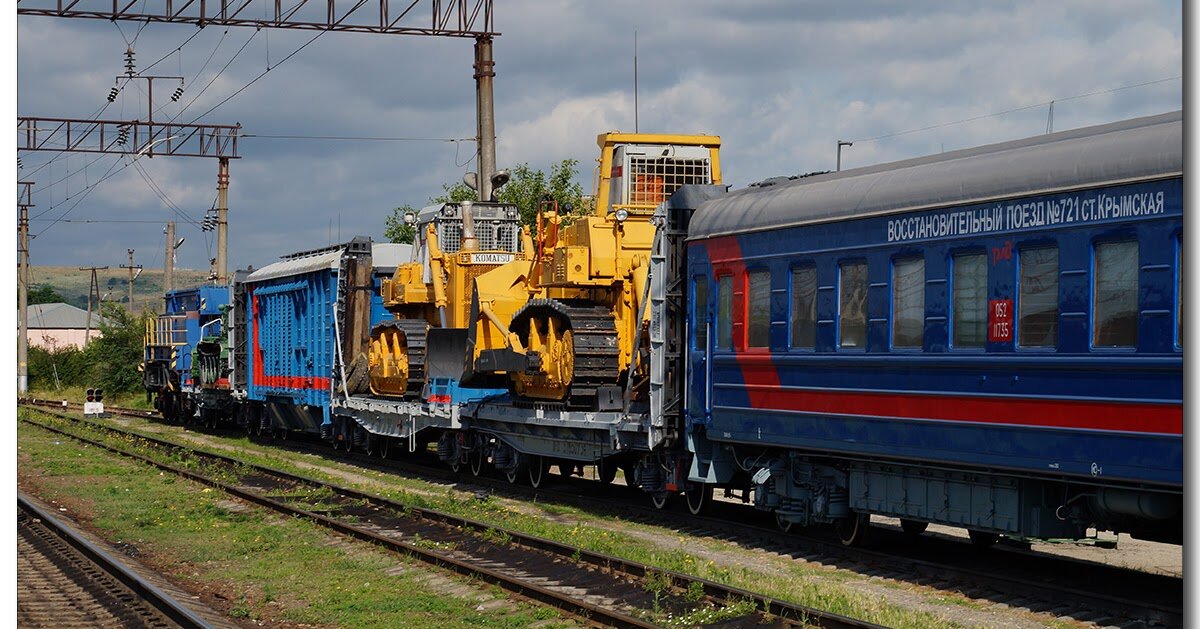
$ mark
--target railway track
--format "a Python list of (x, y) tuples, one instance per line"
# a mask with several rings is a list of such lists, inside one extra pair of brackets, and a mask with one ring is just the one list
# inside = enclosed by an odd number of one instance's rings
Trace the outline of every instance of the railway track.
[[(685, 511), (651, 509), (643, 491), (577, 477), (559, 477), (536, 488), (510, 482), (501, 475), (472, 476), (466, 467), (456, 473), (431, 456), (384, 460), (362, 453), (337, 452), (334, 459), (382, 472), (401, 472), (450, 483), (464, 481), (493, 493), (521, 499), (534, 499), (619, 515), (633, 521), (672, 528), (683, 534), (734, 540), (743, 545), (818, 564), (832, 566), (861, 574), (963, 594), (979, 600), (1104, 626), (1133, 627), (1171, 627), (1183, 625), (1183, 582), (1180, 578), (1040, 553), (1012, 542), (981, 550), (964, 539), (930, 533), (914, 539), (895, 527), (874, 526), (871, 533), (877, 542), (868, 548), (846, 548), (826, 529), (816, 528), (786, 533), (778, 529), (773, 517), (741, 503), (725, 500), (714, 501), (708, 515), (695, 516)], [(291, 439), (285, 446), (327, 458), (332, 453), (326, 445)]]
[[(130, 450), (26, 417), (21, 420), (219, 489), (235, 497), (292, 516), (301, 516), (332, 530), (504, 588), (517, 595), (551, 605), (590, 623), (621, 627), (655, 627), (671, 615), (676, 617), (704, 609), (727, 621), (758, 625), (819, 627), (877, 627), (873, 624), (774, 599), (725, 585), (583, 549), (434, 510), (413, 507), (343, 487), (133, 433), (53, 411), (41, 411), (115, 435), (134, 436), (139, 445), (157, 453), (193, 457), (207, 473), (186, 470), (164, 462), (159, 457)], [(238, 479), (232, 482), (217, 479), (231, 474)]]
[(221, 621), (197, 613), (117, 559), (107, 551), (86, 538), (28, 497), (18, 493), (17, 624), (22, 627), (52, 627), (56, 628), (97, 627), (195, 628), (221, 626)]
[[(819, 529), (798, 534), (778, 531), (772, 519), (740, 503), (715, 500), (709, 516), (696, 516), (630, 504), (630, 490), (621, 486), (605, 486), (579, 478), (560, 478), (537, 489), (509, 483), (502, 478), (455, 473), (431, 458), (427, 465), (418, 457), (383, 462), (367, 455), (339, 453), (335, 458), (378, 471), (402, 471), (448, 482), (466, 480), (489, 491), (517, 497), (568, 504), (594, 511), (605, 511), (645, 523), (671, 527), (684, 534), (732, 539), (742, 544), (797, 559), (846, 569), (857, 573), (964, 594), (972, 598), (1105, 626), (1134, 627), (1179, 626), (1183, 625), (1183, 579), (1042, 554), (1007, 545), (981, 552), (963, 541), (930, 534), (913, 541), (897, 530), (874, 526), (875, 548), (846, 548)], [(330, 448), (301, 441), (287, 441), (289, 447), (328, 456)], [(155, 416), (139, 410), (128, 414), (134, 417)], [(637, 491), (637, 502), (644, 502), (644, 495)]]

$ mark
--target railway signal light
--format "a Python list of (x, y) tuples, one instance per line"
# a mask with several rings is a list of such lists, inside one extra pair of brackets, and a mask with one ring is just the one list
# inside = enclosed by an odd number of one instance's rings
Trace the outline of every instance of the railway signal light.
[(91, 402), (102, 402), (103, 394), (103, 390), (100, 388), (86, 388), (86, 401)]

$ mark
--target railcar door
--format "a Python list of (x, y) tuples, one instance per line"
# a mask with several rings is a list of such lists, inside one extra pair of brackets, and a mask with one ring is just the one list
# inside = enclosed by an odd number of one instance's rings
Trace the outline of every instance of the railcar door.
[(710, 417), (709, 408), (711, 374), (710, 371), (712, 316), (709, 298), (708, 278), (704, 274), (693, 277), (691, 309), (689, 315), (688, 385), (687, 422), (689, 427), (696, 425), (707, 425)]

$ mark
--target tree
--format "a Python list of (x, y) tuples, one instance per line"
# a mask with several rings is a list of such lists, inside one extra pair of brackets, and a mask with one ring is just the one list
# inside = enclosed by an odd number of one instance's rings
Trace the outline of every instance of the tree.
[(404, 216), (407, 212), (416, 212), (410, 205), (406, 204), (403, 206), (394, 208), (390, 216), (385, 217), (385, 227), (384, 236), (392, 243), (396, 243), (413, 244), (415, 235), (415, 226), (404, 222)]
[[(526, 162), (511, 169), (509, 182), (499, 190), (498, 198), (500, 202), (515, 204), (519, 209), (523, 225), (535, 224), (539, 204), (547, 193), (559, 204), (560, 212), (566, 213), (565, 206), (570, 203), (574, 215), (590, 213), (591, 206), (583, 200), (582, 187), (574, 180), (578, 174), (578, 160), (568, 158), (552, 166), (549, 178), (542, 170), (533, 170)], [(478, 193), (462, 182), (443, 184), (443, 193), (429, 200), (430, 204), (453, 203), (477, 199)], [(403, 210), (411, 210), (409, 205), (394, 210), (391, 216), (385, 218), (386, 226), (385, 235), (394, 242), (410, 242), (393, 240), (393, 225), (402, 225)]]
[(38, 284), (30, 287), (27, 293), (27, 303), (30, 305), (52, 303), (66, 303), (66, 298), (59, 294), (53, 286), (49, 284)]
[(520, 164), (511, 171), (511, 179), (500, 191), (499, 197), (502, 202), (515, 204), (519, 208), (523, 224), (530, 225), (535, 224), (540, 202), (547, 194), (558, 203), (560, 212), (566, 213), (566, 207), (569, 203), (573, 209), (572, 214), (578, 214), (584, 207), (582, 200), (582, 188), (576, 181), (578, 160), (568, 158), (552, 166), (548, 179), (542, 170), (532, 170), (527, 163)]
[(155, 315), (147, 311), (136, 317), (116, 303), (106, 302), (100, 305), (104, 321), (100, 326), (102, 336), (91, 340), (84, 352), (86, 361), (90, 364), (88, 386), (98, 386), (114, 393), (136, 391), (142, 387), (142, 378), (136, 367), (142, 362), (144, 337), (147, 321)]

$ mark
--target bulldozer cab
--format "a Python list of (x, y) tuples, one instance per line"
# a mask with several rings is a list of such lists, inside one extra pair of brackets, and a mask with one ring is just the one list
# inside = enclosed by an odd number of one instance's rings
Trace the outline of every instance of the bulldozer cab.
[(517, 206), (510, 204), (468, 202), (436, 204), (423, 208), (413, 217), (419, 241), (416, 250), (417, 259), (427, 260), (429, 251), (426, 234), (428, 224), (433, 223), (439, 249), (444, 253), (453, 254), (463, 250), (465, 218), (473, 222), (476, 241), (474, 250), (515, 253), (520, 250), (520, 214)]
[(624, 210), (625, 215), (648, 217), (654, 209), (682, 186), (692, 184), (705, 185), (722, 183), (718, 153), (721, 139), (717, 136), (654, 134), (632, 134), (611, 132), (598, 136), (601, 154), (596, 187), (598, 216), (604, 216)]

